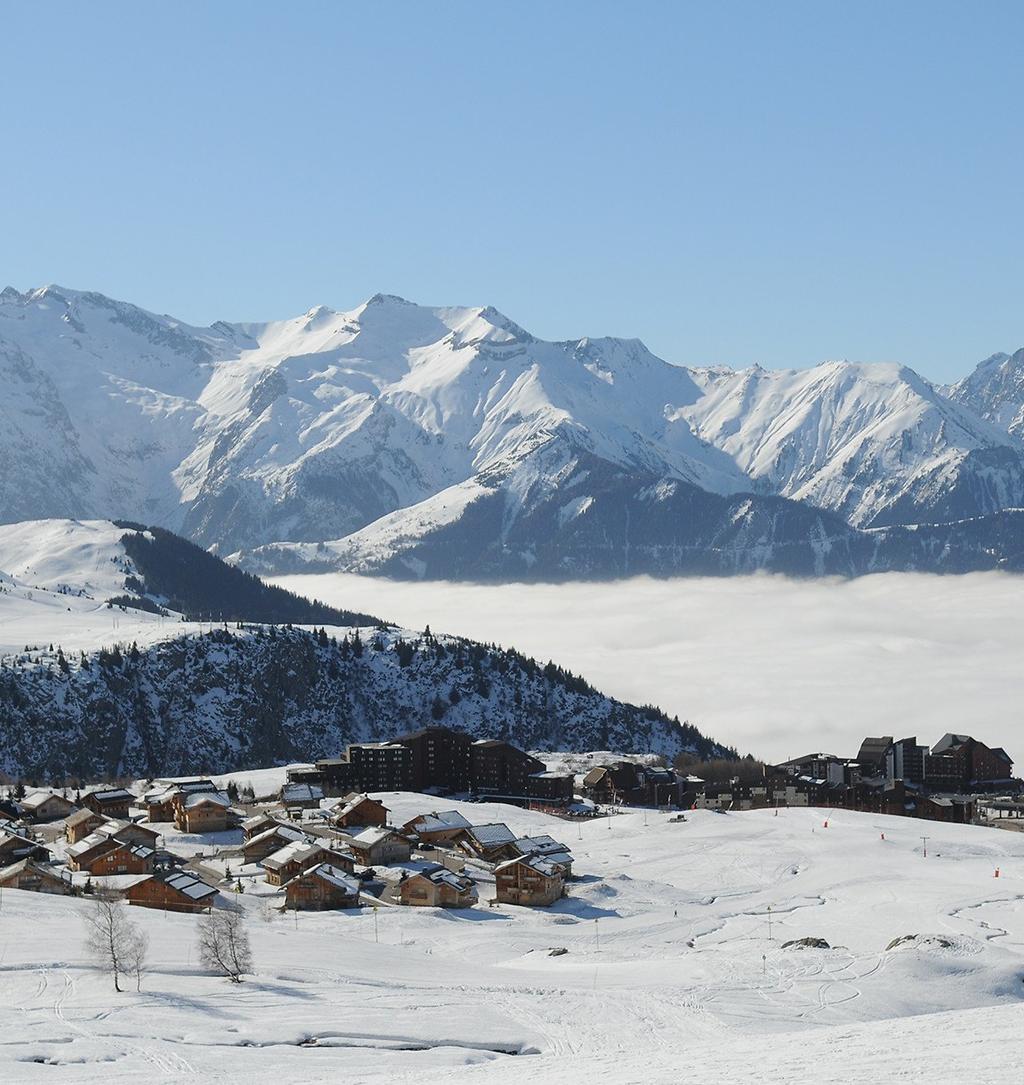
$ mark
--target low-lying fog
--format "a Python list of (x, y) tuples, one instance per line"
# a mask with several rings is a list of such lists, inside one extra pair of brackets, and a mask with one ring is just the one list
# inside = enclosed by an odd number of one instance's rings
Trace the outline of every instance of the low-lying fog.
[(943, 577), (907, 574), (886, 574), (849, 581), (795, 581), (769, 575), (726, 579), (631, 580), (597, 584), (495, 586), (443, 583), (402, 583), (343, 575), (293, 576), (276, 580), (290, 589), (334, 604), (370, 612), (414, 629), (456, 633), (517, 648), (542, 660), (555, 659), (621, 700), (655, 703), (742, 751), (777, 760), (818, 749), (853, 757), (864, 734), (915, 735), (931, 745), (946, 731), (967, 731), (992, 745), (1002, 745), (1024, 765), (1024, 577), (995, 574)]

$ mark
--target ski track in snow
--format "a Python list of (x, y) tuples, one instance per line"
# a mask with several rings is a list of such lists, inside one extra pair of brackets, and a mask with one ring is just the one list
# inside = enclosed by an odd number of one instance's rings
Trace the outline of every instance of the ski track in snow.
[[(0, 978), (4, 1002), (22, 1012), (0, 1015), (0, 1081), (49, 1081), (61, 1066), (67, 1080), (89, 1083), (189, 1077), (231, 1083), (465, 1081), (557, 1080), (567, 1072), (600, 1081), (615, 1066), (617, 1083), (704, 1080), (711, 1064), (723, 1080), (867, 1083), (893, 1079), (884, 1068), (900, 1065), (900, 1081), (951, 1084), (1024, 1059), (1024, 834), (930, 823), (929, 859), (921, 857), (917, 821), (843, 812), (793, 809), (730, 814), (691, 811), (683, 824), (640, 812), (580, 825), (494, 804), (453, 804), (478, 821), (503, 820), (519, 832), (548, 832), (567, 841), (577, 858), (570, 896), (552, 909), (487, 908), (486, 903), (466, 913), (390, 907), (378, 913), (379, 944), (369, 910), (263, 919), (260, 894), (245, 894), (257, 973), (236, 986), (195, 969), (193, 917), (131, 909), (150, 937), (151, 952), (141, 994), (128, 982), (120, 995), (83, 955), (80, 914), (88, 902), (10, 891), (3, 894)], [(435, 798), (385, 794), (394, 822), (438, 805)], [(784, 941), (823, 937), (832, 949), (783, 948)], [(992, 1051), (978, 1062), (976, 1036)]]

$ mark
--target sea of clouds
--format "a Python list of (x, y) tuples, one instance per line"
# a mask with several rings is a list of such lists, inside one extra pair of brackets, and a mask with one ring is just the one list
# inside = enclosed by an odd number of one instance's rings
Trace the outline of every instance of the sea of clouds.
[(990, 573), (959, 576), (884, 574), (852, 580), (797, 580), (765, 575), (724, 579), (635, 579), (606, 583), (488, 585), (396, 582), (343, 575), (293, 576), (276, 581), (291, 589), (336, 605), (363, 610), (420, 631), (425, 627), (515, 647), (542, 660), (555, 659), (621, 700), (653, 703), (744, 751), (776, 761), (819, 749), (853, 757), (864, 734), (910, 736), (932, 745), (946, 731), (967, 731), (992, 745), (1002, 745), (1024, 765), (1024, 577)]

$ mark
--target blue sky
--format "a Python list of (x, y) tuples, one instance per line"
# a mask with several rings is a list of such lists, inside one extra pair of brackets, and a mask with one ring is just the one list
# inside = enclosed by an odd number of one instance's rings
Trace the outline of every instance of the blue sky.
[(435, 304), (493, 304), (544, 338), (634, 334), (673, 362), (804, 366), (831, 357), (900, 360), (939, 380), (962, 373), (988, 353), (1024, 345), (1021, 178), (1024, 174), (1024, 94), (1019, 74), (1024, 8), (1020, 3), (600, 3), (346, 3), (86, 4), (5, 5), (1, 41), (0, 278), (22, 289), (48, 282), (95, 289), (197, 322), (287, 317), (320, 302), (343, 309), (380, 290)]

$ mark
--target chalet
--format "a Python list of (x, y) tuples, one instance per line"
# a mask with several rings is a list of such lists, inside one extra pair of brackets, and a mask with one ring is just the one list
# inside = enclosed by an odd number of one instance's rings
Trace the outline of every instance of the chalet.
[(136, 822), (108, 819), (102, 821), (89, 836), (104, 837), (117, 840), (122, 843), (129, 844), (140, 844), (155, 851), (160, 841), (160, 833)]
[(265, 876), (268, 883), (279, 886), (284, 885), (293, 878), (316, 865), (326, 863), (350, 874), (354, 870), (355, 858), (347, 852), (332, 849), (321, 843), (303, 839), (289, 844), (265, 858), (261, 864), (266, 872)]
[(98, 789), (90, 792), (82, 797), (81, 805), (107, 817), (127, 819), (129, 815), (129, 808), (135, 801), (135, 795), (123, 788), (116, 789)]
[(19, 804), (11, 799), (0, 799), (0, 824), (17, 822), (21, 820), (25, 817), (25, 813)]
[(129, 904), (178, 912), (195, 913), (211, 910), (219, 891), (187, 871), (180, 870), (154, 873), (151, 877), (143, 879), (128, 887), (125, 892)]
[(499, 903), (529, 906), (548, 906), (564, 896), (565, 873), (563, 867), (549, 859), (538, 855), (530, 855), (509, 860), (495, 867), (496, 898)]
[(356, 862), (365, 866), (385, 865), (409, 860), (411, 856), (411, 845), (409, 840), (391, 828), (379, 826), (371, 826), (353, 835), (344, 837), (346, 845), (355, 857)]
[(49, 850), (32, 839), (10, 831), (0, 831), (0, 868), (19, 862), (24, 859), (37, 859), (45, 861), (50, 857)]
[(105, 817), (88, 808), (82, 808), (71, 814), (65, 821), (65, 837), (68, 844), (76, 843), (93, 832), (106, 821)]
[(305, 870), (288, 881), (286, 887), (286, 908), (302, 910), (321, 910), (358, 907), (361, 888), (359, 880), (352, 876), (351, 872), (326, 862), (322, 862)]
[(317, 809), (324, 797), (323, 789), (318, 784), (295, 782), (289, 782), (282, 787), (279, 793), (279, 799), (281, 806), (287, 809)]
[(382, 803), (363, 794), (351, 793), (332, 808), (331, 819), (334, 825), (342, 829), (360, 826), (386, 826), (389, 810)]
[(307, 840), (307, 836), (296, 826), (289, 824), (277, 824), (253, 836), (243, 844), (241, 850), (245, 863), (254, 863), (258, 862), (292, 842)]
[(244, 841), (249, 841), (270, 829), (287, 824), (287, 822), (266, 812), (261, 812), (241, 821), (241, 830)]
[(486, 825), (471, 826), (462, 832), (457, 841), (457, 846), (471, 855), (491, 863), (516, 856), (517, 853), (514, 848), (515, 834), (503, 823), (491, 823)]
[(468, 876), (449, 870), (439, 864), (431, 864), (421, 870), (407, 874), (400, 883), (400, 897), (402, 905), (441, 907), (472, 907), (478, 899), (475, 883)]
[(142, 844), (127, 842), (97, 832), (67, 848), (67, 865), (70, 870), (86, 872), (94, 876), (129, 874), (149, 874), (154, 870), (155, 850)]
[(225, 831), (229, 827), (230, 819), (231, 801), (226, 794), (219, 792), (199, 792), (188, 794), (180, 794), (174, 801), (176, 827), (185, 832), (195, 834)]
[(60, 795), (45, 791), (37, 791), (27, 796), (20, 801), (27, 817), (38, 823), (62, 820), (74, 812), (76, 808), (72, 802)]
[(470, 822), (459, 812), (453, 810), (439, 813), (433, 813), (416, 817), (403, 826), (403, 832), (418, 837), (421, 844), (434, 845), (450, 843), (456, 840), (464, 830), (470, 828)]
[(146, 820), (155, 823), (169, 823), (175, 821), (175, 800), (182, 796), (198, 793), (217, 792), (217, 788), (213, 781), (205, 778), (194, 778), (178, 781), (161, 781), (159, 786), (149, 791), (143, 796), (142, 804), (146, 811)]
[(547, 859), (561, 867), (567, 878), (571, 876), (573, 860), (573, 856), (566, 846), (558, 842), (548, 835), (518, 838), (511, 844), (519, 856), (537, 855)]
[(69, 880), (62, 877), (58, 869), (46, 866), (30, 858), (26, 858), (6, 867), (0, 868), (0, 889), (15, 889), (59, 895), (71, 894), (73, 890)]
[(612, 765), (598, 766), (590, 770), (583, 778), (583, 787), (585, 794), (596, 802), (608, 804), (625, 802), (628, 794), (636, 788), (637, 780), (636, 765), (631, 762), (621, 761)]

